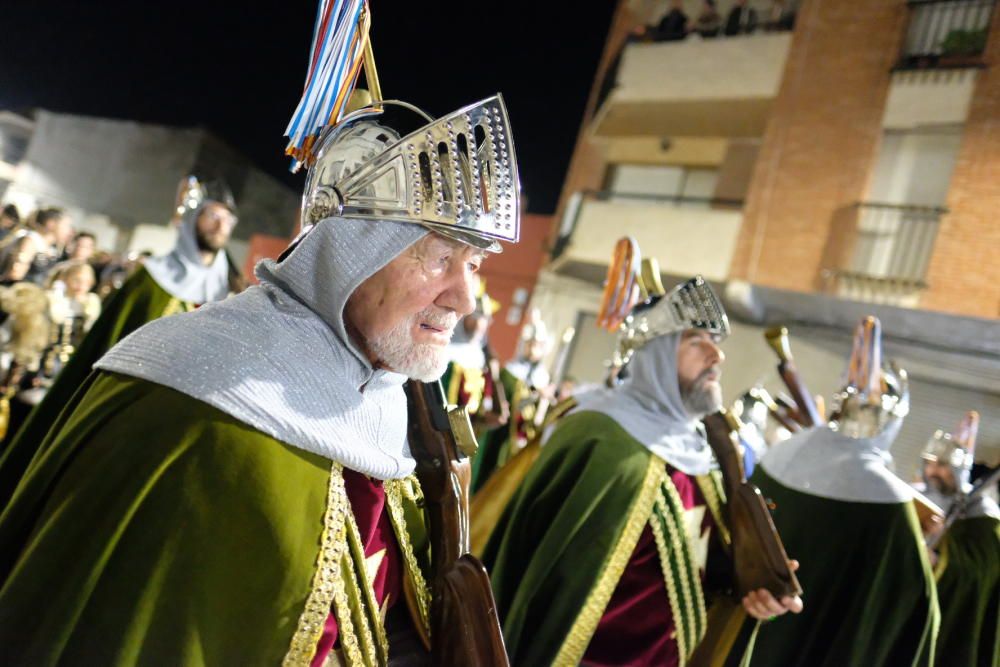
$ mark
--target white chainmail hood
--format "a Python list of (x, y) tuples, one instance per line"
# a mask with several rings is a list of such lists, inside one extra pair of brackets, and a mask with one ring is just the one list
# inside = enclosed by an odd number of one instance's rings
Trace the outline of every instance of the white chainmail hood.
[(412, 472), (415, 464), (406, 443), (407, 413), (402, 374), (374, 369), (348, 337), (342, 316), (347, 299), (360, 284), (428, 232), (418, 225), (331, 218), (321, 221), (282, 262), (264, 261), (255, 270), (261, 284), (222, 302), (211, 304), (193, 312), (156, 320), (124, 339), (94, 366), (100, 370), (121, 373), (165, 385), (204, 402), (285, 443), (339, 462), (351, 469), (379, 479), (401, 478)]
[(166, 255), (150, 258), (144, 262), (144, 267), (161, 288), (177, 299), (198, 305), (223, 300), (229, 294), (229, 266), (225, 250), (218, 251), (213, 261), (208, 267), (202, 263), (197, 240), (196, 220), (206, 205), (213, 202), (207, 201), (197, 208), (186, 212), (178, 229), (178, 236), (175, 248)]
[(602, 388), (581, 394), (574, 412), (593, 411), (608, 415), (653, 453), (675, 468), (688, 475), (704, 475), (713, 468), (714, 460), (708, 443), (698, 430), (699, 422), (689, 416), (682, 402), (677, 373), (677, 353), (681, 332), (656, 337), (636, 352), (628, 367), (630, 375), (621, 385), (613, 389)]
[(902, 424), (902, 419), (893, 419), (883, 431), (873, 438), (851, 438), (822, 425), (798, 432), (787, 440), (775, 445), (759, 463), (766, 473), (784, 486), (812, 495), (841, 501), (872, 503), (901, 503), (909, 501), (913, 497), (911, 488), (891, 471), (892, 460), (889, 449), (898, 434)]

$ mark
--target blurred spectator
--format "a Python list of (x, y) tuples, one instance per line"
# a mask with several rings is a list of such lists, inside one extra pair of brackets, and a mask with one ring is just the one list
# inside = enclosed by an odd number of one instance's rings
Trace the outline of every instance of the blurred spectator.
[(651, 31), (651, 36), (654, 41), (674, 41), (683, 40), (687, 34), (688, 16), (684, 13), (682, 0), (672, 0), (671, 4), (671, 8), (664, 16), (656, 28)]
[(95, 235), (89, 232), (78, 232), (69, 247), (66, 259), (71, 260), (89, 262), (93, 257), (96, 250), (96, 239)]
[(756, 10), (747, 5), (747, 0), (736, 0), (728, 15), (724, 31), (725, 36), (730, 36), (753, 33), (756, 29), (758, 21)]
[(28, 275), (28, 279), (38, 284), (43, 284), (53, 265), (59, 261), (65, 247), (73, 237), (74, 232), (71, 218), (60, 208), (47, 208), (38, 211), (35, 220), (36, 230), (42, 241), (42, 245), (37, 254)]
[(38, 250), (37, 236), (33, 234), (23, 233), (5, 247), (0, 259), (0, 286), (10, 286), (25, 279), (33, 263)]
[(765, 29), (769, 31), (783, 31), (792, 30), (794, 26), (795, 15), (794, 11), (785, 0), (772, 0), (771, 6), (767, 12), (764, 25)]
[(13, 229), (17, 227), (20, 222), (20, 216), (18, 210), (14, 204), (6, 204), (0, 212), (0, 240), (6, 237)]
[(697, 33), (703, 38), (713, 38), (718, 36), (722, 25), (722, 19), (716, 8), (716, 4), (715, 0), (704, 0), (701, 12), (689, 31)]

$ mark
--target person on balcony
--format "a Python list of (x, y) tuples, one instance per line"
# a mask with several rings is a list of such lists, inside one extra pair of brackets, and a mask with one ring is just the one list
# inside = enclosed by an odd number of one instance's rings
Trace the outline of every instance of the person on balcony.
[(718, 36), (722, 25), (722, 19), (717, 9), (715, 0), (704, 0), (703, 6), (701, 12), (690, 28), (690, 32), (699, 34), (702, 38), (713, 38)]
[(795, 18), (795, 10), (788, 6), (787, 0), (773, 0), (766, 16), (765, 27), (765, 31), (788, 31), (793, 29)]
[(748, 6), (747, 0), (735, 0), (734, 6), (730, 10), (725, 24), (724, 33), (727, 36), (734, 36), (744, 34), (752, 34), (756, 30), (758, 22), (757, 11), (753, 8)]
[(683, 10), (683, 4), (682, 0), (672, 0), (671, 5), (671, 9), (665, 14), (656, 28), (651, 29), (652, 37), (653, 41), (679, 41), (686, 38), (689, 18)]

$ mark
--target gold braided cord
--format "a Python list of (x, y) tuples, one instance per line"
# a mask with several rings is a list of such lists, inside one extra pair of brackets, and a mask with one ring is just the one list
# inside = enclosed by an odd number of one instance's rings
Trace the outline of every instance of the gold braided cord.
[(428, 637), (430, 636), (430, 620), (431, 592), (417, 561), (406, 525), (403, 507), (403, 497), (416, 505), (420, 503), (415, 491), (420, 492), (419, 482), (412, 476), (399, 480), (387, 480), (385, 484), (386, 500), (390, 516), (403, 557), (405, 566), (414, 590), (421, 621)]
[(355, 617), (355, 625), (360, 627), (360, 633), (356, 633), (356, 638), (363, 654), (365, 665), (374, 664), (387, 664), (389, 657), (388, 639), (379, 612), (379, 605), (366, 567), (357, 567), (356, 564), (363, 564), (366, 558), (363, 545), (353, 512), (349, 512), (346, 517), (346, 531), (352, 553), (346, 553), (342, 561), (343, 579), (356, 584), (356, 590), (351, 591), (360, 604), (352, 606), (351, 610)]
[(689, 654), (688, 643), (688, 627), (691, 613), (690, 609), (682, 613), (682, 604), (678, 594), (677, 579), (674, 573), (672, 554), (679, 553), (679, 545), (674, 542), (669, 546), (666, 541), (663, 525), (671, 520), (662, 493), (657, 493), (656, 505), (663, 520), (657, 517), (655, 511), (650, 518), (650, 523), (657, 547), (666, 588), (671, 609), (673, 613), (675, 626), (674, 637), (678, 645), (679, 667), (684, 667)]
[(312, 661), (332, 605), (336, 605), (338, 624), (343, 651), (350, 664), (362, 665), (360, 652), (351, 625), (346, 592), (340, 569), (341, 560), (347, 547), (346, 532), (346, 516), (350, 511), (340, 463), (333, 463), (331, 470), (318, 560), (311, 588), (300, 617), (288, 651), (282, 662), (284, 667), (308, 667)]
[(190, 312), (195, 310), (195, 306), (191, 303), (182, 300), (175, 297), (171, 297), (164, 309), (161, 318), (183, 312)]
[[(695, 602), (693, 618), (696, 630), (696, 637), (691, 646), (692, 650), (697, 646), (706, 631), (707, 623), (707, 614), (702, 587), (700, 573), (692, 555), (693, 551), (688, 541), (688, 537), (682, 529), (679, 534), (684, 536), (679, 540), (681, 547), (680, 561), (687, 566), (680, 569), (682, 588), (686, 587), (694, 593)], [(664, 497), (671, 505), (675, 516), (679, 518), (683, 516), (684, 508), (683, 503), (672, 481), (662, 485), (660, 489), (664, 492)], [(684, 524), (678, 523), (672, 526), (668, 523), (668, 529), (676, 529)]]
[(649, 518), (658, 488), (667, 474), (663, 462), (655, 456), (651, 456), (640, 490), (628, 511), (625, 526), (599, 576), (553, 662), (555, 666), (579, 664), (627, 564), (635, 548), (642, 531)]
[(712, 473), (696, 476), (695, 480), (705, 499), (715, 524), (719, 531), (722, 542), (727, 546), (731, 544), (731, 536), (722, 511), (722, 505), (724, 497), (724, 492), (720, 486), (717, 477)]

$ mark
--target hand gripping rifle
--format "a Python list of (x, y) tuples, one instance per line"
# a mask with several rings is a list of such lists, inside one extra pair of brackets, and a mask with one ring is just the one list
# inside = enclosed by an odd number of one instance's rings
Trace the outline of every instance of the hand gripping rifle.
[(788, 337), (788, 330), (784, 327), (772, 327), (765, 332), (765, 337), (768, 343), (779, 357), (778, 370), (795, 403), (797, 420), (807, 427), (824, 423), (814, 400), (807, 388), (796, 367), (791, 352)]
[(725, 512), (728, 520), (737, 593), (741, 597), (752, 591), (764, 588), (777, 598), (802, 594), (802, 588), (790, 567), (786, 553), (767, 506), (759, 490), (746, 480), (742, 457), (733, 438), (742, 425), (732, 413), (722, 410), (703, 419), (707, 439), (721, 468), (726, 494)]
[(509, 665), (488, 575), (482, 563), (469, 553), (469, 525), (468, 498), (471, 469), (469, 456), (475, 453), (476, 443), (467, 413), (463, 408), (446, 408), (440, 382), (427, 383), (411, 380), (406, 384), (409, 419), (408, 433), (410, 449), (416, 461), (416, 473), (423, 491), (429, 523), (432, 558), (431, 586), (432, 600), (430, 615), (431, 637), (431, 664), (437, 666), (472, 665), (487, 667), (505, 667)]

